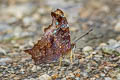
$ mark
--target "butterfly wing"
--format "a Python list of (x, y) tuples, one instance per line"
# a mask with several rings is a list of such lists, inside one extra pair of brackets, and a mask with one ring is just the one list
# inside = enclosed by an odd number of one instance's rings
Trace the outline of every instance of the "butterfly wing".
[(53, 18), (55, 18), (54, 24), (55, 22), (56, 24), (56, 29), (53, 31), (57, 33), (54, 33), (54, 39), (56, 40), (54, 40), (56, 44), (59, 48), (58, 47), (58, 52), (59, 50), (61, 54), (64, 55), (68, 53), (68, 51), (72, 50), (71, 49), (71, 46), (70, 35), (68, 23), (66, 17), (65, 18), (63, 12), (59, 9), (58, 9), (52, 14)]
[(55, 10), (57, 11), (51, 12), (52, 19), (53, 17), (52, 22), (52, 24), (48, 26), (50, 27), (44, 29), (45, 32), (42, 38), (34, 45), (32, 49), (25, 50), (25, 52), (30, 54), (32, 57), (32, 58), (36, 64), (47, 63), (52, 61), (55, 60), (59, 59), (60, 56), (64, 55), (70, 50), (71, 50), (70, 34), (68, 24), (66, 18), (64, 17), (64, 13), (59, 9)]

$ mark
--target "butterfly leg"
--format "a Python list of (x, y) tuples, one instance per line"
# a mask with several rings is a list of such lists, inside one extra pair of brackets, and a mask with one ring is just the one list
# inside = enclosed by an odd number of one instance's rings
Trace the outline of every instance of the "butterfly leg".
[(75, 60), (75, 52), (73, 51), (72, 55), (73, 53), (73, 60)]
[(62, 55), (59, 60), (59, 67), (61, 67), (62, 63)]
[(60, 69), (62, 64), (62, 55), (59, 59), (59, 66), (55, 69)]
[(76, 44), (75, 44), (72, 50), (73, 50), (74, 54), (74, 59), (75, 61), (75, 56)]
[(70, 59), (72, 64), (74, 62), (72, 62), (74, 58), (75, 61), (75, 52), (76, 44), (74, 44), (73, 49), (71, 50)]
[(73, 50), (73, 57), (75, 61), (75, 48), (73, 48), (72, 52)]
[(71, 49), (70, 56), (70, 60), (72, 64), (73, 62), (73, 53)]

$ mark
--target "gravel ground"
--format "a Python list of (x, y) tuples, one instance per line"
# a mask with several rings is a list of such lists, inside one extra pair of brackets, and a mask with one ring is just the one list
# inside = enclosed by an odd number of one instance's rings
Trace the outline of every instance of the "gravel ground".
[[(120, 1), (118, 0), (63, 0), (59, 0), (61, 1), (53, 0), (1, 0), (0, 3), (0, 80), (120, 80)], [(59, 61), (49, 63), (51, 64), (46, 64), (34, 65), (33, 59), (32, 61), (31, 56), (23, 52), (24, 49), (31, 48), (36, 41), (40, 39), (40, 38), (43, 33), (43, 29), (48, 26), (51, 22), (51, 19), (50, 12), (56, 9), (58, 8), (62, 9), (67, 17), (70, 26), (71, 38), (72, 42), (81, 35), (85, 33), (92, 26), (94, 30), (89, 34), (88, 35), (77, 42), (77, 47), (75, 51), (75, 59), (73, 60), (73, 64), (71, 64), (69, 59), (63, 59), (61, 68), (58, 68), (59, 62)]]

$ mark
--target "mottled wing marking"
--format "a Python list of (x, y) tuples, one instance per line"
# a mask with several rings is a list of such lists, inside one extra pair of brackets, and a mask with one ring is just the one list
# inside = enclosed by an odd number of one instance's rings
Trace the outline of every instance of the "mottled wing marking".
[(32, 57), (32, 58), (36, 64), (47, 63), (51, 62), (51, 61), (59, 59), (59, 57), (64, 55), (68, 53), (71, 49), (70, 33), (69, 30), (68, 23), (66, 17), (64, 17), (64, 12), (63, 14), (62, 10), (58, 9), (56, 11), (52, 12), (51, 11), (52, 20), (52, 24), (48, 26), (48, 27), (44, 29), (44, 34), (41, 38), (41, 40), (40, 40), (34, 45), (32, 49), (25, 50), (25, 52), (30, 54)]

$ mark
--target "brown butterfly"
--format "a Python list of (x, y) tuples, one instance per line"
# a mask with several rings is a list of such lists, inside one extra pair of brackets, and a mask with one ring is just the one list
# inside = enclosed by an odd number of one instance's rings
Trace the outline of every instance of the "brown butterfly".
[[(72, 61), (73, 54), (72, 51), (73, 47), (75, 47), (75, 44), (71, 43), (70, 36), (69, 26), (66, 18), (64, 15), (63, 11), (59, 9), (58, 9), (53, 12), (51, 12), (52, 20), (52, 24), (48, 26), (48, 27), (44, 29), (44, 33), (40, 40), (34, 45), (32, 49), (23, 50), (25, 51), (25, 52), (30, 54), (31, 55), (33, 60), (34, 60), (35, 64), (48, 63), (52, 61), (60, 59), (60, 66), (61, 64), (61, 60), (63, 56), (70, 54), (71, 63)], [(77, 42), (81, 37), (76, 40)], [(86, 34), (89, 33), (88, 31)]]

